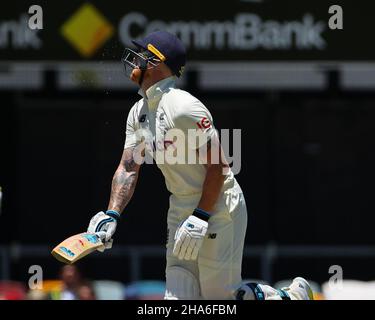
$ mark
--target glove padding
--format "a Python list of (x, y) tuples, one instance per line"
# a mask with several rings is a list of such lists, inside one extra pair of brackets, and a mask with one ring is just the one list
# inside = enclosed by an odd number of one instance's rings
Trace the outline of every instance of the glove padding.
[(106, 249), (112, 248), (113, 241), (112, 237), (116, 230), (117, 224), (117, 220), (113, 217), (108, 215), (102, 211), (91, 218), (87, 232), (97, 234), (100, 238), (104, 245), (105, 246), (100, 248), (97, 250), (102, 252)]
[(208, 226), (208, 222), (201, 219), (193, 215), (191, 215), (180, 224), (175, 234), (174, 238), (175, 242), (173, 250), (173, 254), (181, 260), (183, 259), (188, 260), (197, 260), (199, 250), (202, 245), (205, 236), (207, 231)]

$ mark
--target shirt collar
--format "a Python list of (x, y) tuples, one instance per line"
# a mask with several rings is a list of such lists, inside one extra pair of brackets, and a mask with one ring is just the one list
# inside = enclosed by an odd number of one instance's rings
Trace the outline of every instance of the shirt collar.
[(173, 76), (166, 78), (156, 83), (146, 90), (146, 94), (142, 89), (139, 89), (138, 93), (145, 99), (150, 103), (154, 102), (161, 97), (162, 94), (168, 91), (169, 91), (170, 88), (174, 88), (176, 83), (175, 82), (175, 78), (176, 77)]

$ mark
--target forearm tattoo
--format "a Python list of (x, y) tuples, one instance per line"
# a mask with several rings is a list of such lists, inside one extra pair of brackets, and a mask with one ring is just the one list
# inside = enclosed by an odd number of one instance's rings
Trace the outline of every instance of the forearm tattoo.
[(135, 170), (137, 165), (134, 160), (135, 159), (132, 158), (124, 160), (124, 165), (127, 172), (131, 172)]
[(138, 176), (137, 164), (134, 161), (132, 157), (122, 159), (121, 165), (118, 168), (115, 173), (112, 181), (111, 192), (109, 207), (110, 208), (119, 212), (122, 212), (130, 200), (134, 192)]

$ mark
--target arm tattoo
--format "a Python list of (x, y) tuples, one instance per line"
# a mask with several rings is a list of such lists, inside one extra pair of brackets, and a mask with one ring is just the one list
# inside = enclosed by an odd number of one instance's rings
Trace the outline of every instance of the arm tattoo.
[(132, 150), (125, 150), (123, 158), (118, 168), (115, 173), (112, 181), (111, 192), (109, 207), (110, 209), (122, 212), (130, 200), (134, 192), (136, 184), (138, 177), (138, 166), (133, 159), (131, 155)]
[(133, 158), (128, 159), (124, 160), (124, 165), (127, 172), (130, 172), (135, 170), (136, 166), (136, 164)]

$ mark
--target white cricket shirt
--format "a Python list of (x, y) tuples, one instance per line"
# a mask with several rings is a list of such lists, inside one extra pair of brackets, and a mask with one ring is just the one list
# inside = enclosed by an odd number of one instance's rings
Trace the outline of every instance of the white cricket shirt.
[[(201, 194), (206, 172), (204, 164), (199, 163), (198, 156), (195, 161), (190, 161), (188, 155), (196, 154), (196, 149), (202, 147), (207, 141), (205, 137), (212, 138), (216, 133), (211, 115), (207, 108), (196, 98), (186, 91), (175, 88), (175, 77), (170, 77), (157, 82), (144, 93), (140, 89), (139, 94), (143, 96), (130, 110), (127, 119), (125, 148), (133, 148), (141, 145), (142, 138), (146, 140), (145, 150), (148, 156), (152, 155), (157, 165), (164, 175), (167, 189), (176, 197)], [(234, 186), (235, 180), (232, 171), (228, 170), (224, 184), (223, 191)], [(162, 156), (168, 154), (176, 154), (180, 149), (178, 164)], [(203, 137), (202, 141), (188, 139), (188, 131), (197, 133)], [(179, 139), (181, 132), (185, 134), (185, 139)]]

